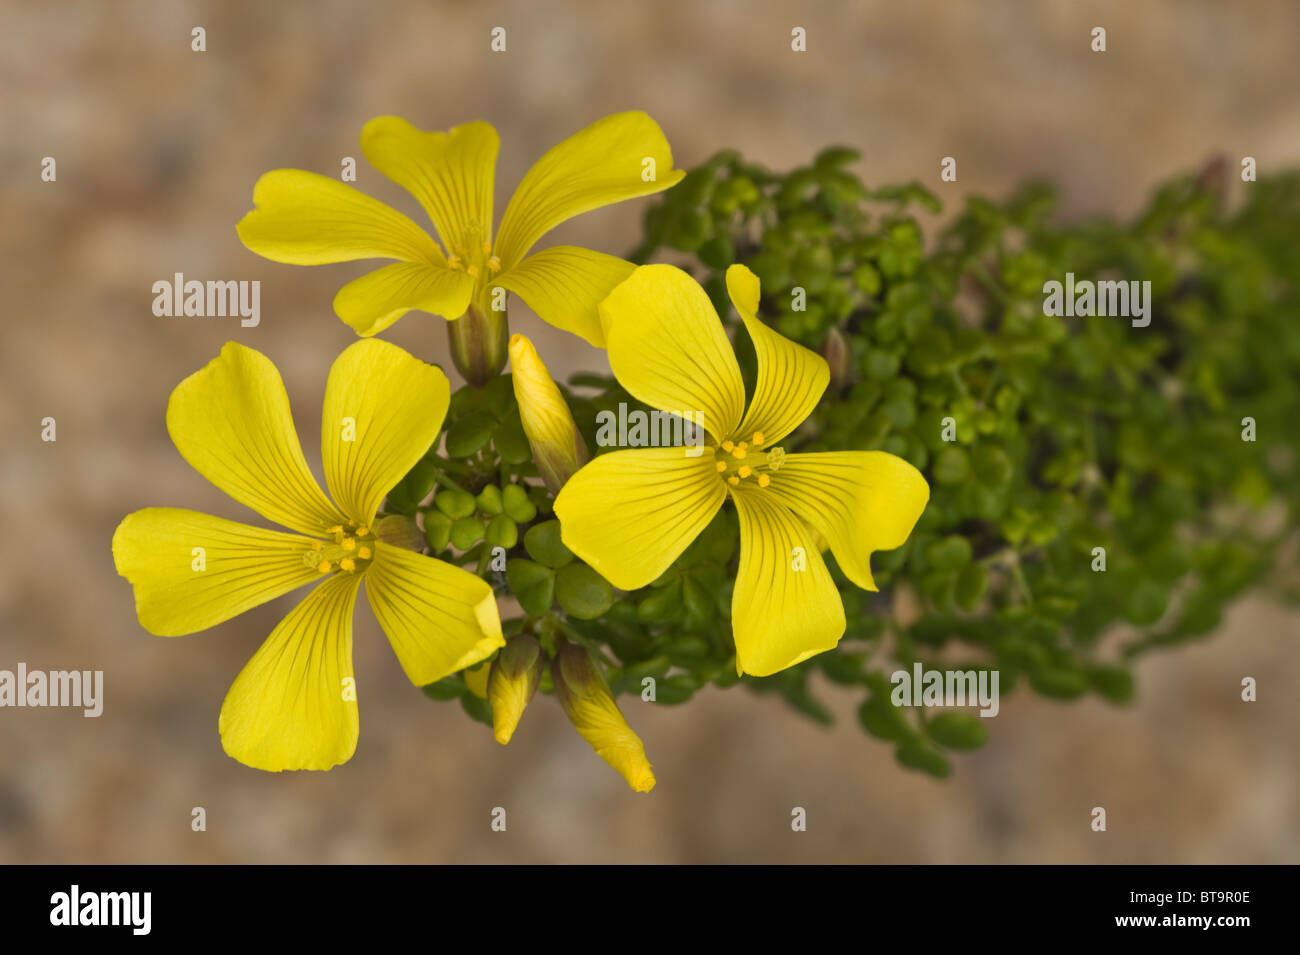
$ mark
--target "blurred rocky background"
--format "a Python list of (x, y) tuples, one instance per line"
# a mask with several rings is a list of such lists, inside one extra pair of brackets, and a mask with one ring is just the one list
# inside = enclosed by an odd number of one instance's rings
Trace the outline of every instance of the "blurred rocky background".
[[(531, 162), (553, 143), (608, 112), (642, 107), (663, 125), (681, 167), (730, 146), (777, 169), (801, 163), (831, 142), (860, 147), (869, 183), (922, 179), (952, 206), (967, 192), (1000, 195), (1030, 176), (1062, 182), (1070, 215), (1131, 214), (1154, 184), (1218, 154), (1256, 157), (1262, 171), (1300, 163), (1300, 7), (1288, 2), (929, 2), (777, 3), (758, 0), (659, 0), (652, 4), (586, 2), (69, 2), (42, 4), (0, 1), (0, 275), (4, 327), (0, 366), (0, 669), (104, 669), (106, 705), (99, 720), (72, 710), (0, 709), (0, 862), (1256, 862), (1300, 859), (1296, 640), (1300, 616), (1259, 595), (1241, 602), (1210, 641), (1142, 660), (1135, 705), (1056, 704), (1019, 692), (1004, 700), (990, 742), (941, 783), (905, 770), (854, 725), (854, 699), (827, 689), (840, 721), (829, 731), (744, 690), (704, 692), (685, 708), (624, 703), (656, 766), (658, 790), (637, 797), (572, 732), (552, 699), (538, 697), (508, 749), (451, 704), (435, 704), (409, 686), (370, 614), (358, 610), (355, 655), (363, 728), (356, 758), (328, 774), (264, 775), (225, 758), (215, 728), (221, 701), (236, 673), (297, 596), (289, 596), (197, 637), (154, 639), (136, 625), (130, 588), (114, 571), (108, 541), (121, 516), (144, 505), (185, 506), (257, 521), (190, 470), (168, 441), (163, 416), (169, 391), (233, 337), (268, 354), (282, 371), (312, 466), (327, 367), (354, 336), (331, 312), (333, 293), (368, 263), (296, 269), (262, 260), (241, 247), (234, 232), (259, 173), (287, 165), (337, 175), (342, 156), (358, 157), (359, 187), (423, 219), (416, 204), (364, 163), (357, 138), (367, 118), (393, 112), (431, 129), (482, 117), (501, 131), (497, 210)], [(261, 326), (245, 329), (235, 319), (154, 317), (151, 284), (179, 272), (196, 279), (262, 280)], [(583, 215), (547, 238), (621, 253), (636, 243), (641, 202)], [(556, 374), (604, 367), (601, 353), (540, 323), (516, 300), (511, 324), (531, 335)], [(387, 336), (421, 356), (448, 365), (442, 320), (413, 313)], [(940, 157), (958, 157), (959, 182), (938, 183)], [(1259, 679), (1259, 702), (1239, 701), (1242, 676)], [(1091, 807), (1107, 807), (1109, 831), (1089, 831)], [(489, 51), (492, 27), (507, 28), (508, 52)], [(1108, 52), (1090, 52), (1092, 27), (1108, 29)], [(40, 442), (42, 417), (57, 418), (57, 443)], [(791, 832), (791, 807), (807, 809), (808, 832)], [(790, 52), (792, 27), (807, 29), (807, 53)], [(490, 831), (494, 806), (508, 809), (508, 832)], [(44, 156), (57, 159), (57, 182), (40, 181)], [(191, 832), (191, 809), (206, 809), (207, 832)], [(193, 27), (205, 27), (207, 52), (190, 51)]]

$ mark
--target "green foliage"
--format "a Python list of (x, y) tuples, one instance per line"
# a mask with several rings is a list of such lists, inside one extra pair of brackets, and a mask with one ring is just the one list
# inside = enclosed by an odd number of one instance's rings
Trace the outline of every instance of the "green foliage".
[[(519, 601), (526, 617), (506, 625), (584, 642), (604, 660), (612, 689), (634, 692), (651, 675), (661, 703), (686, 702), (702, 687), (744, 683), (756, 692), (777, 694), (813, 720), (831, 719), (816, 693), (826, 682), (861, 689), (858, 715), (864, 731), (894, 746), (899, 764), (943, 778), (952, 771), (945, 752), (983, 746), (992, 722), (959, 712), (905, 710), (890, 703), (889, 673), (912, 667), (999, 670), (1004, 698), (1019, 686), (1062, 701), (1093, 693), (1120, 704), (1133, 698), (1132, 660), (1144, 652), (1201, 638), (1217, 626), (1228, 601), (1266, 576), (1300, 506), (1300, 174), (1245, 184), (1240, 208), (1225, 210), (1222, 185), (1206, 176), (1171, 181), (1133, 221), (1060, 222), (1052, 188), (1030, 184), (1003, 203), (973, 197), (937, 231), (922, 230), (941, 209), (937, 196), (918, 184), (869, 189), (849, 170), (857, 154), (831, 148), (806, 167), (778, 175), (725, 151), (692, 171), (648, 209), (638, 262), (659, 256), (686, 264), (734, 328), (722, 274), (733, 261), (747, 264), (762, 280), (761, 316), (780, 332), (829, 357), (833, 383), (807, 424), (785, 443), (789, 451), (882, 449), (921, 467), (933, 489), (930, 504), (907, 544), (870, 561), (880, 593), (864, 593), (839, 575), (849, 628), (839, 648), (770, 678), (737, 678), (728, 620), (738, 553), (735, 517), (726, 507), (674, 565), (647, 588), (617, 593), (565, 548), (531, 464), (507, 377), (454, 395), (446, 439), (389, 496), (387, 510), (421, 515), (431, 552), (488, 573), (490, 546), (504, 547), (510, 559), (498, 591)], [(1151, 325), (1139, 329), (1120, 319), (1044, 317), (1043, 282), (1080, 277), (1149, 280), (1152, 288)], [(598, 411), (640, 406), (606, 375), (578, 375), (566, 396), (591, 449)], [(743, 330), (733, 336), (750, 387), (755, 357)], [(1257, 441), (1241, 439), (1246, 416), (1256, 421)], [(1095, 547), (1105, 550), (1105, 571), (1094, 570)]]

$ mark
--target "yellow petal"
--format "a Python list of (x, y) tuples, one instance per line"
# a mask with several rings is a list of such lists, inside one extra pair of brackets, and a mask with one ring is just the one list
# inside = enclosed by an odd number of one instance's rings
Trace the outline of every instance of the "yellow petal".
[(461, 248), (478, 253), (482, 243), (491, 241), (494, 171), (499, 145), (498, 135), (489, 123), (478, 121), (453, 127), (447, 132), (424, 132), (397, 116), (381, 116), (366, 123), (361, 136), (362, 149), (370, 163), (417, 198), (437, 230), (448, 255), (465, 255)]
[(486, 661), (474, 667), (470, 667), (463, 671), (463, 678), (468, 689), (476, 696), (482, 699), (487, 699), (487, 691), (491, 668), (491, 661)]
[(352, 616), (360, 575), (339, 574), (325, 580), (279, 623), (270, 636), (240, 673), (224, 700), (218, 726), (226, 753), (242, 763), (258, 769), (273, 771), (308, 769), (327, 770), (350, 759), (356, 748), (359, 725), (352, 661)]
[(388, 258), (445, 266), (445, 259), (432, 238), (405, 215), (338, 180), (302, 170), (280, 169), (263, 174), (255, 185), (253, 198), (256, 209), (246, 214), (236, 227), (241, 241), (248, 249), (273, 261), (303, 265), (311, 265), (371, 258)]
[(379, 339), (365, 339), (350, 346), (334, 361), (327, 384), (322, 421), (322, 452), (327, 485), (342, 509), (354, 523), (369, 525), (385, 495), (422, 458), (438, 434), (449, 403), (449, 383), (441, 369), (416, 359), (400, 348)]
[(712, 454), (691, 458), (684, 453), (692, 448), (664, 447), (616, 451), (596, 457), (569, 479), (554, 502), (554, 511), (560, 522), (563, 543), (617, 587), (629, 591), (645, 586), (661, 575), (710, 522), (725, 499), (725, 487), (717, 475)]
[(741, 558), (731, 607), (738, 673), (767, 676), (794, 665), (809, 657), (835, 647), (845, 631), (846, 623), (842, 600), (806, 525), (763, 490), (747, 489), (732, 493), (740, 523)]
[(398, 262), (366, 274), (344, 286), (334, 298), (334, 308), (337, 315), (360, 335), (371, 336), (388, 328), (410, 310), (418, 309), (452, 320), (460, 318), (468, 307), (473, 292), (474, 280), (465, 272), (452, 270), (443, 266), (431, 266), (418, 263)]
[(655, 787), (655, 779), (640, 738), (628, 725), (612, 696), (603, 676), (585, 648), (569, 644), (561, 648), (552, 664), (552, 675), (557, 697), (573, 725), (598, 755), (621, 774), (635, 792), (649, 792)]
[(744, 408), (744, 387), (732, 347), (706, 293), (685, 271), (668, 265), (640, 266), (601, 303), (600, 310), (610, 365), (615, 377), (632, 395), (655, 408), (679, 414), (701, 414), (704, 428), (719, 440), (732, 435)]
[(300, 536), (252, 527), (190, 510), (174, 508), (149, 508), (129, 514), (116, 528), (112, 545), (117, 572), (133, 584), (138, 620), (145, 629), (158, 636), (176, 636), (204, 630), (320, 577), (318, 572), (303, 560), (312, 541)]
[(325, 496), (308, 469), (293, 423), (288, 398), (278, 371), (265, 355), (235, 342), (228, 342), (212, 362), (180, 383), (171, 394), (166, 417), (168, 431), (181, 455), (201, 474), (232, 497), (279, 524), (309, 534), (318, 534), (341, 522), (342, 516)]
[(759, 279), (744, 265), (733, 265), (727, 270), (726, 278), (729, 296), (742, 319), (754, 345), (757, 358), (757, 376), (753, 398), (737, 433), (745, 437), (761, 431), (764, 446), (771, 446), (796, 429), (815, 408), (829, 382), (829, 365), (823, 357), (779, 334), (756, 317), (760, 294)]
[(494, 283), (521, 296), (539, 317), (553, 326), (577, 335), (595, 347), (606, 347), (597, 306), (618, 285), (632, 274), (635, 265), (617, 257), (572, 246), (557, 246), (540, 251), (497, 277)]
[(374, 562), (366, 575), (367, 595), (371, 606), (410, 681), (421, 687), (480, 662), (504, 644), (496, 603), (490, 585), (477, 576), (439, 560), (388, 545), (378, 541)]
[(769, 492), (824, 535), (843, 573), (862, 589), (876, 590), (867, 558), (874, 551), (895, 549), (905, 542), (928, 502), (930, 488), (919, 471), (900, 457), (877, 451), (788, 454), (780, 470), (773, 473)]
[[(609, 115), (561, 142), (544, 154), (523, 178), (506, 209), (495, 248), (506, 269), (517, 264), (540, 237), (561, 222), (592, 209), (636, 197), (653, 194), (675, 185), (685, 173), (672, 168), (671, 148), (658, 125), (644, 112), (632, 111)], [(655, 181), (644, 181), (651, 164), (645, 160), (653, 160)]]

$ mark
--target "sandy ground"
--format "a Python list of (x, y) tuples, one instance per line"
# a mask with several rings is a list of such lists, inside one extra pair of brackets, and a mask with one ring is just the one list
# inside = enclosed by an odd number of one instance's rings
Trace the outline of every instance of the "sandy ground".
[[(0, 862), (962, 861), (1293, 862), (1300, 858), (1300, 790), (1296, 770), (1299, 616), (1257, 595), (1238, 605), (1212, 640), (1142, 662), (1136, 705), (1056, 704), (1019, 693), (1004, 701), (989, 743), (941, 783), (898, 769), (889, 750), (855, 729), (852, 696), (830, 691), (839, 722), (828, 731), (745, 691), (707, 692), (686, 708), (626, 704), (657, 768), (659, 789), (637, 797), (584, 746), (549, 699), (539, 699), (508, 749), (451, 704), (433, 704), (409, 687), (369, 614), (358, 612), (356, 661), (363, 729), (357, 757), (331, 774), (265, 775), (223, 756), (215, 722), (226, 687), (290, 602), (284, 599), (199, 636), (167, 640), (148, 636), (135, 623), (129, 586), (114, 574), (108, 540), (122, 515), (144, 505), (176, 505), (250, 517), (189, 469), (167, 440), (162, 418), (169, 390), (233, 337), (266, 352), (281, 367), (303, 435), (319, 434), (319, 403), (328, 364), (353, 336), (330, 312), (333, 293), (366, 264), (294, 269), (246, 252), (233, 232), (260, 172), (286, 165), (335, 174), (367, 118), (392, 111), (428, 129), (484, 117), (501, 130), (497, 209), (535, 156), (605, 112), (644, 107), (661, 123), (686, 167), (729, 145), (776, 168), (797, 164), (833, 141), (861, 147), (871, 182), (920, 178), (937, 188), (940, 157), (958, 157), (959, 182), (941, 186), (945, 198), (1003, 192), (1030, 175), (1066, 183), (1069, 215), (1132, 212), (1151, 185), (1216, 153), (1256, 156), (1262, 169), (1300, 163), (1300, 70), (1294, 48), (1300, 9), (1290, 3), (814, 3), (720, 2), (594, 3), (5, 3), (0, 10), (0, 286), (5, 290), (0, 364), (0, 526), (0, 668), (103, 668), (107, 702), (99, 720), (64, 710), (0, 710)], [(246, 330), (230, 319), (163, 320), (151, 314), (152, 284), (179, 271), (201, 279), (262, 280), (262, 325)], [(636, 239), (640, 204), (582, 216), (547, 239), (621, 252)], [(603, 367), (602, 355), (515, 307), (511, 317), (558, 372)], [(387, 336), (429, 360), (446, 362), (441, 321), (412, 314)], [(416, 205), (361, 161), (359, 187), (418, 216)], [(1239, 701), (1242, 676), (1260, 679), (1259, 702)], [(1089, 52), (1089, 30), (1107, 27), (1109, 52)], [(507, 27), (507, 53), (489, 52), (489, 30)], [(1108, 832), (1090, 831), (1091, 807), (1108, 808)], [(808, 29), (808, 53), (790, 52), (792, 27)], [(58, 442), (41, 443), (39, 421), (56, 417)], [(206, 27), (207, 53), (190, 51), (192, 27)], [(808, 810), (808, 831), (790, 831), (793, 806)], [(57, 182), (40, 181), (43, 156), (57, 158)], [(491, 832), (491, 811), (507, 809), (508, 831)], [(191, 809), (206, 809), (207, 832), (191, 831)]]

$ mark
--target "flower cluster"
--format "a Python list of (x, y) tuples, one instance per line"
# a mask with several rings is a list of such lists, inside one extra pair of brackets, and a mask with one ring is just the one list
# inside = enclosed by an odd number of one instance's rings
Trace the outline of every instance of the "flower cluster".
[[(274, 261), (311, 265), (358, 259), (395, 260), (344, 286), (333, 300), (336, 314), (361, 336), (331, 367), (321, 420), (326, 496), (306, 465), (280, 377), (268, 357), (234, 342), (172, 392), (166, 424), (180, 454), (216, 486), (289, 532), (263, 529), (176, 508), (148, 508), (125, 517), (112, 540), (117, 570), (134, 585), (139, 623), (154, 635), (193, 634), (310, 583), (314, 587), (275, 629), (232, 684), (218, 726), (226, 753), (263, 770), (328, 769), (350, 759), (358, 740), (357, 690), (351, 666), (351, 613), (361, 586), (407, 677), (435, 698), (457, 697), (506, 744), (538, 689), (554, 694), (580, 735), (639, 792), (656, 783), (643, 746), (614, 701), (628, 674), (606, 665), (605, 646), (585, 625), (606, 618), (616, 627), (616, 593), (651, 588), (701, 549), (726, 553), (701, 600), (721, 608), (710, 634), (738, 675), (774, 675), (836, 647), (847, 629), (846, 607), (826, 556), (855, 587), (875, 591), (869, 556), (904, 544), (928, 503), (929, 485), (914, 464), (883, 450), (802, 453), (788, 446), (833, 379), (827, 360), (760, 321), (760, 280), (742, 264), (727, 269), (725, 283), (758, 369), (749, 402), (740, 363), (713, 301), (688, 273), (668, 265), (641, 265), (570, 245), (531, 251), (546, 231), (586, 210), (671, 188), (682, 179), (660, 128), (641, 112), (602, 118), (550, 150), (526, 174), (493, 232), (493, 175), (499, 137), (486, 122), (426, 133), (395, 117), (376, 118), (364, 127), (360, 144), (371, 165), (413, 194), (430, 218), (437, 240), (406, 216), (340, 181), (297, 169), (263, 175), (237, 234), (248, 248)], [(667, 417), (686, 414), (704, 430), (698, 443), (624, 448), (593, 456), (572, 405), (526, 337), (508, 334), (507, 294), (518, 294), (541, 319), (606, 350), (612, 375), (627, 394)], [(444, 372), (374, 337), (411, 310), (446, 318), (453, 359), (468, 384), (453, 395)], [(517, 602), (524, 615), (501, 622), (498, 601)], [(652, 676), (646, 699), (672, 698), (671, 677), (657, 690)]]

